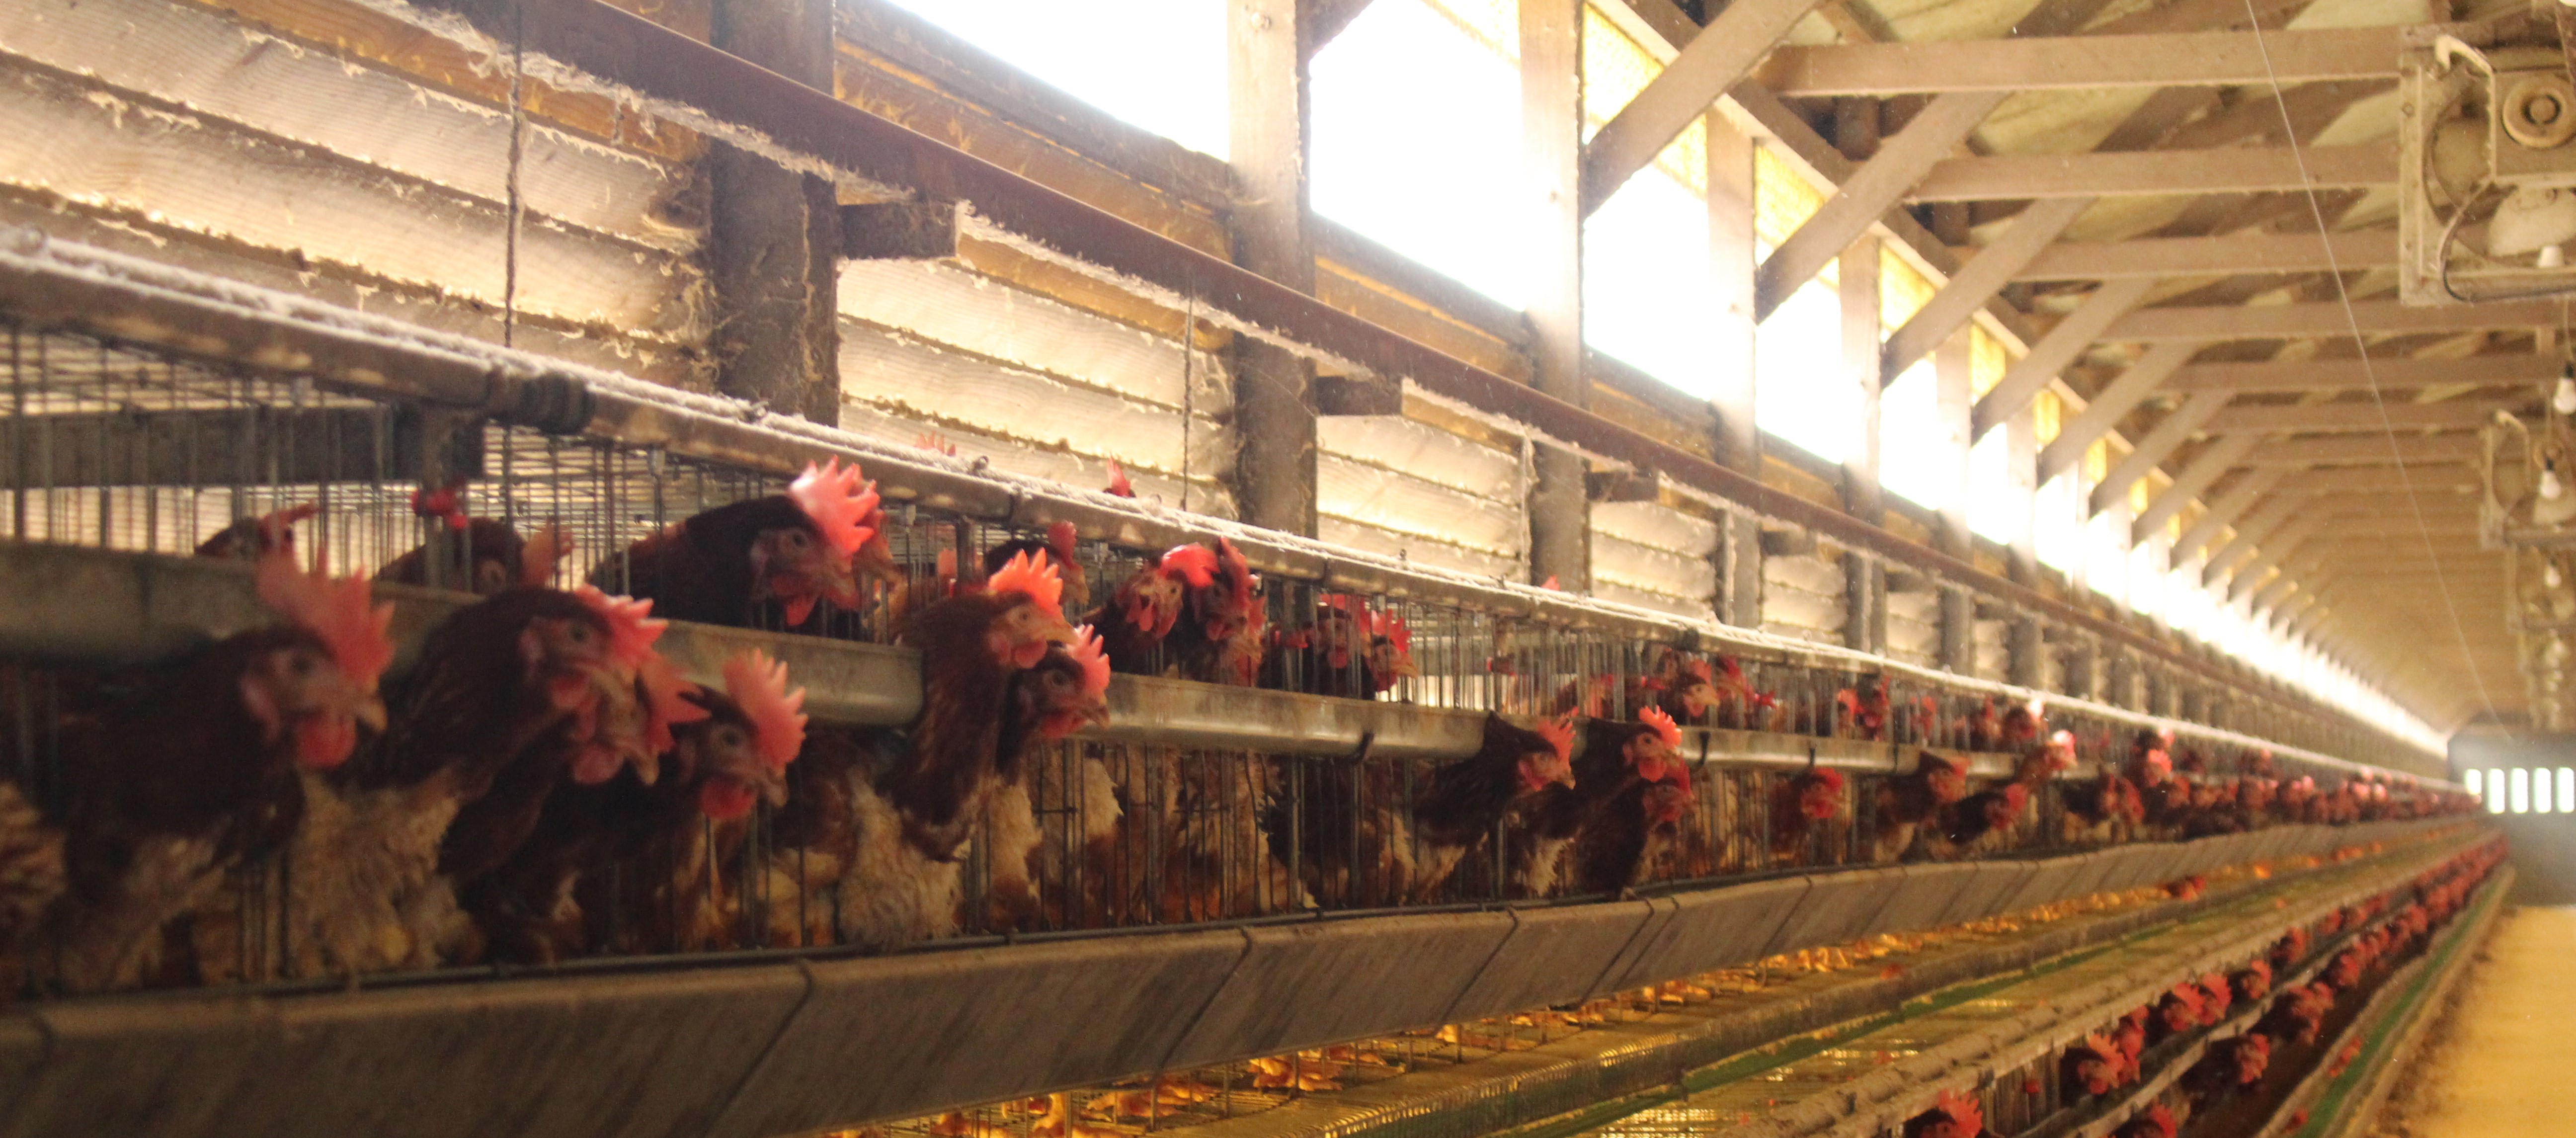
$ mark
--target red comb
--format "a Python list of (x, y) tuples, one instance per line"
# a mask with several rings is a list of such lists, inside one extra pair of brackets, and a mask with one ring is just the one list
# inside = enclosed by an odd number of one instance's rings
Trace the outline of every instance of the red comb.
[(551, 579), (558, 564), (573, 553), (577, 547), (572, 535), (555, 522), (548, 522), (527, 540), (521, 555), (521, 585), (528, 587), (542, 587)]
[(423, 517), (440, 518), (452, 532), (468, 529), (469, 519), (456, 499), (467, 484), (466, 480), (460, 479), (444, 487), (434, 490), (415, 488), (410, 497), (410, 506), (415, 513)]
[(256, 590), (263, 603), (322, 640), (338, 668), (362, 690), (371, 690), (394, 656), (396, 649), (386, 630), (393, 613), (393, 605), (373, 605), (369, 579), (363, 575), (337, 579), (300, 571), (292, 554), (277, 550), (261, 558), (256, 569)]
[(1077, 549), (1078, 531), (1071, 522), (1059, 521), (1049, 526), (1047, 532), (1047, 546), (1062, 559), (1069, 562), (1074, 559)]
[(873, 482), (864, 482), (858, 464), (842, 467), (836, 455), (819, 465), (810, 462), (802, 475), (792, 482), (786, 492), (833, 549), (846, 559), (868, 542), (877, 533), (873, 520), (879, 509), (880, 497)]
[(1111, 665), (1105, 654), (1102, 641), (1091, 626), (1086, 624), (1075, 627), (1075, 642), (1070, 654), (1083, 670), (1083, 685), (1086, 693), (1096, 696), (1105, 693), (1110, 683)]
[[(700, 687), (681, 677), (675, 667), (657, 652), (648, 649), (644, 658), (636, 664), (637, 679), (645, 691), (646, 710), (645, 743), (656, 756), (671, 749), (675, 743), (672, 726), (709, 719), (711, 713), (699, 703), (685, 696)], [(657, 768), (647, 765), (638, 767), (638, 776), (649, 784)]]
[(2007, 785), (2004, 792), (2005, 800), (2009, 812), (2015, 815), (2021, 814), (2028, 805), (2028, 789), (2019, 783)]
[(614, 660), (629, 667), (640, 667), (649, 659), (658, 658), (652, 646), (667, 626), (667, 622), (649, 617), (653, 602), (649, 599), (638, 600), (620, 596), (610, 596), (593, 586), (581, 585), (572, 593), (605, 622), (610, 632), (610, 652)]
[(1136, 493), (1128, 476), (1119, 462), (1115, 458), (1107, 460), (1107, 469), (1109, 476), (1109, 482), (1105, 492), (1111, 495), (1128, 498), (1136, 498)]
[(1387, 636), (1398, 652), (1409, 654), (1411, 633), (1408, 624), (1401, 618), (1385, 612), (1377, 612), (1371, 616), (1372, 630), (1375, 634)]
[(1213, 583), (1218, 564), (1217, 555), (1202, 545), (1186, 544), (1169, 549), (1158, 562), (1158, 571), (1167, 576), (1180, 576), (1191, 588), (1203, 588)]
[(989, 578), (986, 586), (994, 595), (1016, 592), (1028, 594), (1043, 611), (1061, 617), (1062, 580), (1054, 564), (1024, 551), (1015, 555)]
[(1671, 716), (1659, 708), (1649, 707), (1640, 712), (1640, 721), (1650, 726), (1668, 747), (1678, 749), (1682, 743), (1680, 730)]
[(806, 696), (805, 688), (790, 690), (786, 687), (786, 665), (754, 647), (729, 657), (722, 668), (727, 694), (739, 705), (756, 730), (757, 748), (773, 769), (783, 771), (801, 750), (808, 718), (801, 710)]
[(1974, 1096), (1950, 1091), (1943, 1091), (1936, 1098), (1935, 1109), (1950, 1117), (1954, 1126), (1953, 1135), (1957, 1138), (1974, 1138), (1983, 1132), (1985, 1124), (1980, 1103)]
[(1831, 768), (1819, 768), (1812, 772), (1824, 787), (1834, 793), (1840, 793), (1846, 785), (1846, 779), (1839, 771)]
[(1570, 761), (1573, 733), (1570, 716), (1541, 719), (1533, 728), (1534, 732), (1542, 737), (1555, 752), (1560, 761)]
[(1715, 680), (1711, 665), (1706, 659), (1694, 659), (1684, 662), (1683, 669), (1686, 673), (1708, 683), (1714, 684)]

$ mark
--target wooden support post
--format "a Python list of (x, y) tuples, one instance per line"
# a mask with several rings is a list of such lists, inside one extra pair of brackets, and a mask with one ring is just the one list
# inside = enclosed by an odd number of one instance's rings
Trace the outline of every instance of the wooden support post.
[(2041, 625), (2035, 617), (2024, 615), (2015, 618), (2008, 629), (2007, 652), (2008, 683), (2036, 690), (2044, 689), (2046, 677), (2045, 655), (2047, 648)]
[[(825, 424), (838, 424), (840, 405), (836, 295), (840, 238), (838, 202), (828, 179), (796, 172), (722, 142), (711, 141), (704, 162), (711, 198), (706, 260), (717, 312), (710, 338), (718, 391)], [(710, 25), (712, 46), (827, 93), (833, 89), (833, 29), (831, 0), (713, 0)]]
[[(1969, 439), (1973, 395), (1972, 332), (1964, 325), (1954, 330), (1933, 354), (1935, 368), (1937, 429), (1954, 474), (1952, 486), (1939, 516), (1938, 547), (1944, 552), (1964, 560), (1972, 556), (1973, 538), (1967, 515), (1970, 496)], [(1939, 665), (1955, 673), (1968, 674), (1974, 672), (1973, 599), (1966, 590), (1944, 584), (1939, 593)]]
[[(1305, 228), (1308, 195), (1304, 164), (1306, 107), (1304, 30), (1298, 0), (1229, 0), (1230, 160), (1237, 194), (1228, 215), (1235, 260), (1245, 268), (1301, 292), (1313, 292), (1314, 256)], [(1317, 402), (1313, 366), (1307, 358), (1250, 337), (1236, 337), (1233, 363), (1237, 448), (1232, 485), (1242, 521), (1311, 538), (1317, 530)]]
[[(1842, 361), (1847, 382), (1854, 383), (1860, 394), (1859, 436), (1842, 469), (1842, 496), (1846, 512), (1873, 525), (1883, 523), (1883, 493), (1880, 483), (1880, 407), (1882, 383), (1880, 372), (1880, 252), (1877, 238), (1866, 237), (1852, 244), (1839, 258)], [(1844, 558), (1847, 605), (1846, 645), (1865, 651), (1882, 651), (1885, 641), (1885, 585), (1883, 564), (1847, 553)]]
[[(1522, 233), (1532, 284), (1527, 314), (1534, 385), (1545, 394), (1580, 408), (1589, 406), (1588, 383), (1582, 369), (1584, 351), (1581, 300), (1582, 0), (1523, 0), (1519, 5), (1525, 180), (1529, 224)], [(1575, 453), (1540, 443), (1534, 447), (1534, 478), (1528, 504), (1532, 580), (1556, 579), (1567, 592), (1589, 589), (1589, 547), (1585, 460)]]
[[(1711, 275), (1718, 308), (1711, 323), (1713, 455), (1723, 465), (1758, 479), (1761, 473), (1760, 433), (1756, 421), (1754, 353), (1756, 247), (1753, 227), (1755, 150), (1753, 140), (1727, 117), (1713, 112), (1703, 116), (1707, 135), (1708, 193)], [(1725, 623), (1751, 628), (1761, 623), (1762, 577), (1759, 519), (1748, 513), (1729, 511), (1718, 548), (1718, 617)]]

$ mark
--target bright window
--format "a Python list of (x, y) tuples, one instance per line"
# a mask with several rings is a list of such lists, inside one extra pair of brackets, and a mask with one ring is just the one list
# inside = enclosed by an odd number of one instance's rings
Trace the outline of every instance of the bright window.
[(1990, 431), (1970, 449), (1968, 521), (1973, 532), (2001, 544), (2009, 545), (2022, 537), (2029, 520), (2029, 509), (2009, 466), (2010, 448), (2007, 428), (1999, 427)]
[(1226, 5), (1212, 0), (893, 0), (898, 4), (1020, 69), (1120, 119), (1199, 151), (1224, 158), (1229, 145)]
[(1881, 482), (1885, 488), (1933, 511), (1947, 508), (1960, 487), (1961, 467), (1951, 436), (1940, 427), (1936, 366), (1928, 359), (1911, 366), (1881, 392)]
[(1756, 422), (1762, 429), (1833, 463), (1843, 462), (1859, 442), (1861, 393), (1840, 359), (1840, 307), (1836, 289), (1819, 281), (1811, 281), (1782, 303), (1756, 331)]
[(2070, 574), (2076, 571), (2084, 556), (2084, 530), (2081, 514), (2081, 497), (2078, 472), (2070, 471), (2061, 474), (2040, 487), (2034, 503), (2033, 534), (2037, 557), (2044, 564)]
[(1701, 399), (1713, 394), (1716, 377), (1707, 332), (1716, 304), (1709, 271), (1707, 209), (1704, 199), (1652, 166), (1631, 179), (1593, 214), (1585, 225), (1584, 333), (1589, 344)]

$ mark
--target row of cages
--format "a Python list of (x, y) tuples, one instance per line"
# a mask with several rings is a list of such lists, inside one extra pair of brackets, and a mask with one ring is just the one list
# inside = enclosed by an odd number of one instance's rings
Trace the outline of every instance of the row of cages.
[[(53, 877), (59, 897), (0, 895), (0, 948), (14, 943), (9, 986), (38, 996), (135, 986), (287, 981), (489, 962), (848, 945), (880, 950), (940, 939), (1594, 896), (1817, 867), (2008, 855), (2298, 823), (2409, 817), (2463, 808), (2438, 792), (2324, 772), (2323, 787), (2263, 751), (2198, 751), (2089, 714), (2050, 715), (1901, 675), (1714, 654), (1638, 637), (1230, 570), (1221, 541), (1176, 570), (1174, 556), (903, 504), (878, 517), (874, 575), (843, 603), (737, 596), (661, 606), (671, 617), (857, 642), (896, 642), (927, 581), (953, 593), (1014, 554), (1053, 562), (1064, 585), (1063, 614), (1102, 629), (1118, 671), (1491, 714), (1485, 753), (1447, 760), (1215, 750), (1072, 737), (1028, 740), (970, 795), (961, 831), (931, 841), (890, 782), (905, 760), (906, 728), (812, 722), (776, 794), (738, 818), (682, 813), (650, 834), (578, 841), (548, 832), (664, 808), (531, 797), (511, 848), (546, 850), (541, 866), (500, 857), (356, 935), (318, 907), (314, 865), (366, 804), (355, 789), (309, 773), (263, 808), (285, 821), (147, 822), (156, 787), (101, 787), (88, 770), (101, 722), (162, 712), (184, 660), (136, 668), (32, 658), (0, 662), (0, 740), (12, 802), (0, 796), (0, 884)], [(11, 329), (0, 453), (2, 523), (15, 541), (199, 557), (241, 557), (283, 543), (316, 572), (353, 573), (497, 599), (535, 587), (688, 597), (670, 535), (722, 510), (782, 494), (787, 479), (605, 439), (551, 434), (167, 358), (63, 334)], [(1662, 716), (1693, 726), (1949, 750), (1878, 770), (1797, 769), (1670, 747), (1668, 775), (1570, 761), (1583, 726)], [(146, 855), (197, 860), (147, 898), (133, 882)], [(1197, 638), (1106, 635), (1160, 613), (1166, 632), (1205, 619)], [(1975, 781), (1961, 752), (1994, 753)], [(121, 940), (102, 950), (97, 927), (122, 923)], [(362, 823), (417, 828), (399, 812)]]
[[(2430, 947), (2434, 933), (2458, 915), (2499, 858), (2489, 847), (2469, 852), (2403, 886), (2296, 927), (2261, 954), (2179, 984), (2091, 1032), (1984, 1078), (1882, 1137), (1913, 1138), (1972, 1113), (1981, 1122), (1949, 1133), (2038, 1138), (2161, 1113), (2180, 1130), (2210, 1134), (2249, 1133), (2311, 1071), (2335, 1059), (2334, 1045), (2382, 981)], [(1095, 1138), (1192, 1129), (1259, 1115), (1305, 1098), (1375, 1087), (1373, 1101), (1387, 1101), (1390, 1080), (1441, 1071), (1443, 1108), (1473, 1111), (1479, 1095), (1457, 1089), (1484, 1062), (1613, 1025), (1653, 1023), (1662, 1013), (1699, 1008), (1701, 1015), (1796, 982), (1813, 970), (1900, 968), (1910, 950), (1966, 942), (2007, 940), (2027, 926), (2012, 920), (1809, 952), (1677, 980), (1590, 1001), (1200, 1067), (831, 1132), (835, 1138)], [(1769, 1078), (1757, 1057), (1742, 1056), (1683, 1076), (1672, 1101), (1575, 1132), (1585, 1138), (1702, 1134), (1749, 1123), (1796, 1095), (1821, 1091), (1813, 1076)], [(1847, 1080), (1900, 1057), (1905, 1037), (1883, 1041), (1847, 1024), (1849, 1035), (1817, 1040)], [(2053, 907), (2043, 920), (2155, 902), (2124, 897)], [(2160, 900), (2195, 897), (2205, 883), (2192, 879), (2137, 892)], [(2175, 1131), (2119, 1129), (2125, 1138), (2173, 1138)], [(1498, 1079), (1488, 1094), (1510, 1094), (1511, 1079)], [(2009, 1002), (2009, 988), (1974, 997)]]

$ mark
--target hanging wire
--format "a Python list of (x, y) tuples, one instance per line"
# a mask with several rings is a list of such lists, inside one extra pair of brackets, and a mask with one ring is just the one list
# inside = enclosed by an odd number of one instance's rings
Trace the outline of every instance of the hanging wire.
[(2369, 345), (2353, 306), (2350, 288), (2339, 263), (2315, 181), (2295, 132), (2295, 125), (2271, 57), (2260, 18), (2253, 0), (2245, 0), (2246, 14), (2283, 128), (2284, 138), (2299, 172), (2301, 187), (2323, 248), (2335, 293), (2357, 353), (2409, 509), (2432, 570), (2436, 593), (2440, 596), (2465, 667), (2491, 722), (2502, 721), (2480, 669), (2435, 542), (2376, 372)]

